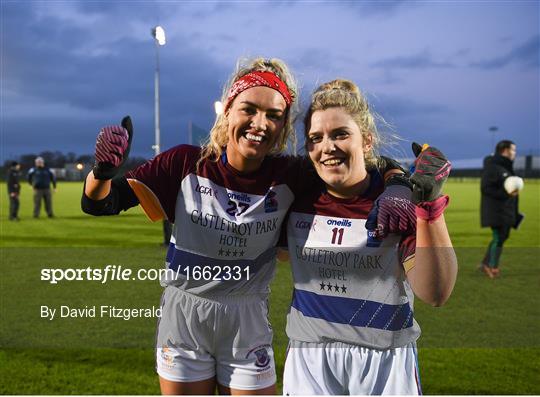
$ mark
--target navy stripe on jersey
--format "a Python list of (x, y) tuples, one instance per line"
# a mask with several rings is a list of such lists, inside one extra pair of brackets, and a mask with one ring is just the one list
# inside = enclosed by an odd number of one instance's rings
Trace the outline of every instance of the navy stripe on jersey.
[(367, 300), (321, 295), (307, 291), (295, 289), (293, 297), (292, 306), (301, 312), (304, 316), (321, 319), (329, 322), (394, 331), (411, 327), (413, 324), (413, 315), (409, 304), (393, 305)]
[[(216, 266), (222, 269), (226, 266), (230, 268), (237, 266), (243, 270), (249, 267), (249, 273), (252, 275), (256, 274), (259, 270), (276, 256), (276, 248), (274, 247), (266, 250), (255, 259), (236, 259), (226, 260), (213, 258), (185, 251), (177, 248), (174, 243), (170, 242), (166, 258), (168, 264), (168, 268), (172, 270), (176, 273), (186, 275), (188, 265), (192, 270), (194, 266), (214, 268)], [(221, 273), (215, 277), (221, 280)]]

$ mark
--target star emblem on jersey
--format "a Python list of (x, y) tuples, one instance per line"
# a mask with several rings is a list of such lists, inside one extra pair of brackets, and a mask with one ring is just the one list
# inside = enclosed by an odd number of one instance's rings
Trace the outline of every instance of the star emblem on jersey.
[(220, 248), (218, 252), (218, 256), (224, 256), (231, 257), (229, 256), (238, 257), (243, 257), (245, 253), (245, 251), (243, 250), (236, 250), (232, 251), (229, 249), (225, 250), (222, 248)]
[(323, 291), (328, 290), (326, 291), (340, 292), (343, 294), (347, 294), (347, 288), (343, 283), (340, 287), (339, 285), (335, 283), (335, 284), (328, 283), (328, 284), (323, 281), (318, 285), (320, 286), (320, 290)]

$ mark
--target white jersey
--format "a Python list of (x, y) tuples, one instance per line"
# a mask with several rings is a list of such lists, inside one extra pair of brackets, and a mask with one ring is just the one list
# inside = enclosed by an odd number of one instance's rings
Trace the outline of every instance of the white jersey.
[(370, 237), (365, 227), (367, 216), (375, 199), (383, 191), (383, 184), (378, 172), (371, 172), (371, 183), (369, 191), (362, 196), (351, 199), (338, 199), (324, 192), (304, 196), (293, 204), (287, 226), (287, 240), (294, 281), (294, 291), (286, 328), (289, 338), (294, 341), (323, 343), (335, 341), (377, 349), (386, 349), (404, 346), (416, 340), (420, 334), (420, 329), (413, 316), (413, 293), (405, 276), (403, 265), (414, 258), (415, 236), (411, 235), (400, 240), (400, 236), (390, 236), (381, 242)]
[(275, 248), (283, 221), (297, 191), (302, 190), (301, 180), (306, 181), (301, 165), (303, 160), (291, 157), (267, 157), (256, 172), (249, 174), (241, 174), (229, 165), (224, 156), (217, 161), (204, 160), (196, 170), (196, 164), (200, 155), (200, 148), (186, 145), (180, 145), (165, 152), (131, 172), (127, 174), (128, 181), (148, 216), (154, 220), (165, 218), (174, 223), (171, 241), (166, 260), (168, 272), (162, 280), (162, 285), (173, 285), (190, 293), (201, 296), (218, 296), (236, 294), (267, 294), (275, 268)]

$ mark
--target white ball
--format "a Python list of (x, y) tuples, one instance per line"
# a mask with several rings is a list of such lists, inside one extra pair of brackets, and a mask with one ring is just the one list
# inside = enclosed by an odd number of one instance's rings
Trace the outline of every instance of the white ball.
[(511, 193), (517, 190), (518, 191), (522, 190), (524, 185), (524, 182), (522, 178), (517, 176), (510, 176), (505, 179), (504, 183), (504, 187), (507, 193)]

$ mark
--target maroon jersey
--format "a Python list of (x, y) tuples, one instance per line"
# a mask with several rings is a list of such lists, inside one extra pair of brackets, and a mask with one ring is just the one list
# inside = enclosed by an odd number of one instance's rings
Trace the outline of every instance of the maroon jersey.
[(217, 161), (204, 159), (197, 170), (197, 162), (200, 157), (200, 148), (187, 145), (180, 145), (165, 152), (126, 175), (129, 183), (150, 219), (156, 220), (165, 218), (174, 223), (173, 231), (167, 257), (167, 267), (170, 271), (162, 281), (198, 295), (210, 295), (260, 293), (267, 293), (274, 272), (275, 248), (283, 221), (294, 199), (309, 185), (313, 186), (316, 180), (305, 167), (305, 159), (287, 156), (269, 156), (265, 158), (260, 168), (252, 173), (242, 174), (229, 165), (225, 155)]
[(347, 200), (334, 197), (323, 190), (314, 191), (297, 199), (293, 205), (287, 224), (287, 237), (290, 260), (293, 272), (294, 292), (287, 323), (287, 333), (290, 339), (307, 342), (326, 342), (337, 341), (379, 349), (384, 349), (403, 346), (417, 339), (421, 331), (413, 316), (413, 292), (405, 276), (404, 266), (410, 265), (413, 260), (416, 242), (414, 234), (404, 237), (391, 235), (383, 240), (377, 240), (365, 228), (366, 219), (374, 201), (384, 188), (383, 182), (378, 172), (372, 170), (369, 190), (362, 195)]

